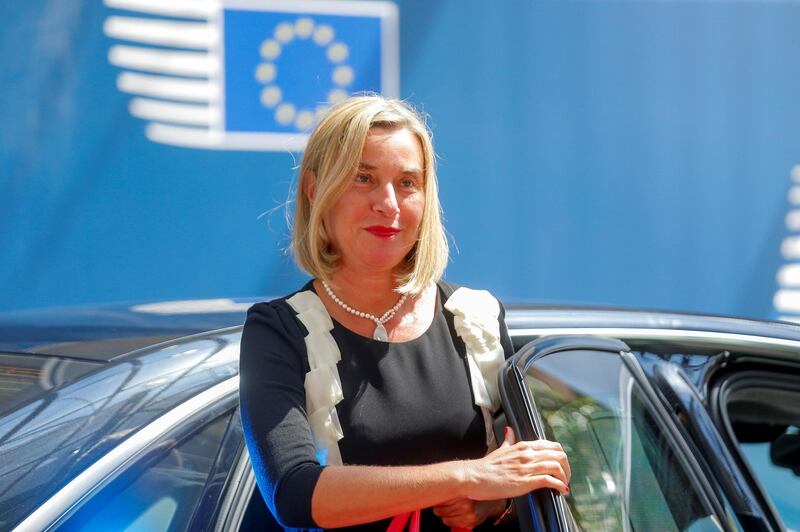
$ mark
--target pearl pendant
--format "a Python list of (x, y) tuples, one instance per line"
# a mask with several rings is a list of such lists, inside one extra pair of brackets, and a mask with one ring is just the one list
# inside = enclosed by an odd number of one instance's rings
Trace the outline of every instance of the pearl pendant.
[(376, 327), (373, 334), (373, 339), (385, 342), (388, 342), (389, 340), (388, 334), (383, 324), (379, 323)]

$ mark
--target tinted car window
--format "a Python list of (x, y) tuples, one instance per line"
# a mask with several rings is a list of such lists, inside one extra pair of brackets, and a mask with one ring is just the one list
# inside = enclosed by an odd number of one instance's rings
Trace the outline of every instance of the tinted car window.
[(177, 445), (168, 440), (161, 443), (164, 449), (156, 460), (145, 464), (138, 464), (131, 470), (105, 488), (84, 505), (59, 530), (92, 532), (113, 530), (120, 531), (131, 531), (146, 530), (150, 532), (187, 530), (206, 484), (231, 416), (228, 414), (216, 420)]
[(761, 485), (789, 530), (800, 530), (800, 442), (800, 385), (795, 389), (777, 387), (777, 380), (773, 376), (744, 382), (728, 394), (725, 405), (735, 440), (750, 469)]
[(645, 395), (617, 354), (585, 351), (568, 351), (545, 356), (534, 363), (525, 376), (526, 384), (540, 414), (546, 437), (560, 442), (569, 456), (572, 472), (571, 493), (565, 498), (577, 527), (583, 530), (679, 531), (721, 530), (707, 502), (698, 489)]
[(104, 365), (73, 381), (42, 393), (0, 417), (0, 492), (2, 499), (0, 514), (0, 530), (8, 530), (83, 471), (129, 436), (181, 403), (216, 384), (237, 374), (239, 332), (196, 337), (135, 354), (115, 363)]
[(52, 389), (72, 381), (94, 369), (101, 366), (97, 364), (58, 357), (47, 356), (19, 355), (0, 353), (0, 413), (7, 412), (35, 398)]

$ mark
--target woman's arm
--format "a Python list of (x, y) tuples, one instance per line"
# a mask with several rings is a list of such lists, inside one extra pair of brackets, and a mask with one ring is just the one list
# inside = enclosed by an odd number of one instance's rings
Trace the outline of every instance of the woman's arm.
[(393, 467), (355, 466), (328, 466), (320, 475), (313, 493), (311, 505), (313, 519), (320, 527), (329, 528), (353, 525), (387, 518), (397, 514), (441, 504), (454, 499), (492, 500), (511, 498), (541, 488), (552, 488), (564, 493), (568, 491), (569, 467), (566, 456), (559, 444), (546, 441), (524, 442), (515, 443), (513, 431), (507, 429), (505, 440), (499, 448), (481, 459), (447, 462), (422, 466)]
[(288, 305), (278, 302), (257, 304), (249, 310), (242, 336), (240, 354), (240, 412), (246, 441), (258, 485), (265, 501), (276, 518), (284, 526), (294, 528), (318, 528), (311, 515), (311, 497), (318, 478), (323, 470), (316, 458), (313, 438), (305, 412), (304, 376), (308, 369), (304, 363), (304, 332)]

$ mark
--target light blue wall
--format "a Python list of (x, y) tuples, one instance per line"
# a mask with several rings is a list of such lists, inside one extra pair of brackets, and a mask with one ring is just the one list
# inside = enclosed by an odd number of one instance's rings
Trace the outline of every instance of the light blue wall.
[[(790, 169), (800, 161), (800, 31), (800, 2), (619, 1), (416, 1), (400, 1), (401, 94), (430, 114), (440, 159), (439, 174), (447, 225), (455, 243), (448, 279), (490, 289), (503, 298), (591, 302), (769, 316), (784, 229)], [(106, 57), (110, 42), (102, 33), (103, 20), (112, 11), (93, 1), (34, 0), (0, 6), (0, 264), (0, 309), (106, 301), (283, 294), (303, 280), (282, 251), (289, 241), (282, 207), (297, 164), (293, 154), (205, 151), (154, 144), (143, 137), (144, 122), (131, 118)]]

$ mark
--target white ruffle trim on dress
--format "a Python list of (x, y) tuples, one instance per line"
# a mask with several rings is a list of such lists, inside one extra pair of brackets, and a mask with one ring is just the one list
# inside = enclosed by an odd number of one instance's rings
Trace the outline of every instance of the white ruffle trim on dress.
[(500, 308), (499, 303), (488, 291), (476, 290), (460, 287), (448, 299), (444, 305), (454, 316), (454, 326), (458, 335), (465, 343), (469, 370), (475, 404), (481, 408), (485, 422), (487, 447), (490, 452), (497, 447), (492, 424), (492, 416), (499, 408), (501, 404), (498, 387), (498, 374), (505, 358), (500, 339), (500, 327), (498, 319)]
[(336, 364), (341, 360), (341, 353), (331, 333), (333, 322), (319, 297), (313, 291), (302, 291), (287, 299), (287, 303), (297, 312), (297, 317), (309, 332), (304, 338), (310, 370), (305, 376), (304, 386), (306, 399), (306, 411), (317, 451), (317, 457), (321, 465), (341, 465), (342, 461), (338, 441), (344, 437), (335, 407), (343, 398), (341, 382)]

